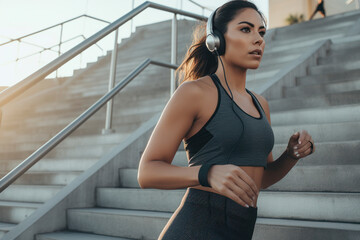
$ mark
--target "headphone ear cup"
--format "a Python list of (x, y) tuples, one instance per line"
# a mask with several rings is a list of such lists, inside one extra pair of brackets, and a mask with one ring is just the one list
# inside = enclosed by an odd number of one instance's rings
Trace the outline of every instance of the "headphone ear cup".
[(219, 55), (224, 55), (225, 53), (225, 39), (222, 33), (219, 31), (215, 29), (214, 30), (214, 34), (220, 41), (219, 47), (218, 45), (217, 47)]
[(212, 34), (211, 34), (207, 36), (206, 39), (205, 43), (207, 48), (210, 52), (214, 53), (215, 49), (217, 49), (217, 45), (219, 44), (216, 44), (216, 36), (215, 36)]

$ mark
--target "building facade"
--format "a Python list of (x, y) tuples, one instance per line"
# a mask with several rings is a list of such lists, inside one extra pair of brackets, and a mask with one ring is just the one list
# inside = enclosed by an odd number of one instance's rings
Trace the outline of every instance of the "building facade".
[[(273, 28), (280, 27), (288, 25), (286, 20), (290, 14), (295, 15), (304, 15), (304, 20), (308, 21), (311, 15), (315, 10), (319, 0), (269, 0), (269, 28)], [(324, 0), (324, 7), (326, 12), (326, 16), (337, 14), (350, 11), (359, 10), (360, 0)], [(321, 14), (317, 12), (313, 19), (322, 18)]]

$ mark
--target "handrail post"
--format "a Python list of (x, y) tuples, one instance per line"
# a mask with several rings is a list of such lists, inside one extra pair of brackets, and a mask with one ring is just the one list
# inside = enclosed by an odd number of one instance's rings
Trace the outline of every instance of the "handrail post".
[[(59, 45), (58, 52), (58, 56), (62, 55), (61, 54), (62, 37), (63, 33), (63, 24), (61, 24), (60, 35)], [(56, 71), (56, 79), (58, 79), (58, 68)]]
[[(177, 61), (177, 29), (177, 14), (175, 13), (172, 20), (172, 24), (171, 41), (171, 64), (173, 64), (175, 65)], [(173, 69), (171, 69), (170, 92), (170, 96), (174, 93), (175, 89), (175, 70)]]
[[(130, 37), (133, 31), (133, 18), (129, 21), (131, 22), (130, 27)], [(132, 11), (134, 8), (135, 4), (135, 0), (132, 0)]]
[[(116, 75), (117, 56), (118, 44), (118, 29), (116, 29), (115, 34), (114, 48), (112, 52), (112, 54), (110, 70), (109, 84), (108, 88), (109, 92), (113, 89), (115, 81)], [(112, 127), (113, 104), (113, 99), (112, 99), (108, 101), (107, 106), (106, 112), (105, 127), (102, 131), (102, 134), (105, 134), (114, 133), (115, 131)]]

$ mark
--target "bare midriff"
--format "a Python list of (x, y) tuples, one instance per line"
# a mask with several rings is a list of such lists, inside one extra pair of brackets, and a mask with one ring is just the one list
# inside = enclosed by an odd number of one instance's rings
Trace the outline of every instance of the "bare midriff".
[[(262, 167), (244, 166), (238, 166), (243, 170), (252, 178), (256, 185), (259, 191), (261, 188), (262, 177), (264, 172), (264, 168)], [(189, 188), (194, 188), (198, 189), (215, 193), (222, 195), (224, 195), (214, 190), (213, 188), (201, 186), (202, 185), (197, 185)], [(256, 198), (254, 203), (256, 208), (257, 205), (257, 198)]]

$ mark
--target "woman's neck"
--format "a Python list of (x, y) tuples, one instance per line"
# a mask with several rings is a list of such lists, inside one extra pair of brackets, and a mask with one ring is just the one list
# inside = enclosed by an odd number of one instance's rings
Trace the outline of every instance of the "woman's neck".
[[(227, 65), (224, 63), (226, 78), (228, 84), (231, 90), (232, 91), (236, 91), (241, 94), (243, 93), (246, 94), (245, 86), (246, 84), (246, 73), (247, 69), (240, 68)], [(223, 68), (220, 62), (219, 61), (218, 67), (216, 72), (215, 72), (225, 88), (227, 89), (226, 83), (225, 80)]]

